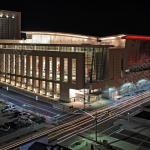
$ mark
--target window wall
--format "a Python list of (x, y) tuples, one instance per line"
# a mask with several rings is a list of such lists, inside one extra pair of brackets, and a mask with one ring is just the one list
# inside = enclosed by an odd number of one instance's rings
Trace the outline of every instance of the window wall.
[(76, 82), (76, 72), (77, 74), (76, 70), (77, 72), (76, 63), (76, 59), (72, 59), (72, 82)]
[(68, 58), (64, 58), (64, 82), (68, 82)]
[(58, 56), (56, 59), (56, 80), (59, 81), (60, 79), (60, 58)]
[[(53, 98), (59, 99), (61, 90), (60, 87), (62, 88), (62, 83), (66, 86), (71, 86), (75, 88), (78, 80), (78, 74), (77, 70), (79, 58), (75, 53), (70, 55), (70, 53), (53, 53), (37, 51), (38, 52), (30, 51), (24, 51), (16, 50), (11, 52), (11, 50), (8, 50), (7, 53), (10, 52), (10, 54), (6, 54), (5, 51), (0, 51), (1, 52), (0, 57), (1, 57), (0, 62), (2, 64), (0, 78), (2, 82), (7, 82), (7, 83), (20, 88), (25, 89), (31, 92), (38, 94), (44, 95), (48, 97)], [(67, 51), (77, 51), (83, 52), (87, 50), (88, 49), (84, 49), (81, 47), (65, 47), (61, 46), (58, 50)], [(87, 59), (86, 61), (90, 61), (89, 64), (90, 66), (91, 62), (91, 56), (93, 56), (89, 54), (89, 60)], [(85, 54), (81, 54), (82, 57)]]
[(42, 78), (45, 78), (46, 70), (46, 61), (45, 57), (42, 57)]
[(49, 57), (49, 62), (48, 60), (49, 64), (49, 79), (52, 80), (53, 76), (53, 58), (51, 57)]
[(85, 58), (85, 81), (86, 83), (91, 82), (93, 82), (103, 80), (105, 79), (105, 72), (107, 57), (107, 48), (103, 47), (104, 48), (91, 48), (87, 49), (86, 47)]

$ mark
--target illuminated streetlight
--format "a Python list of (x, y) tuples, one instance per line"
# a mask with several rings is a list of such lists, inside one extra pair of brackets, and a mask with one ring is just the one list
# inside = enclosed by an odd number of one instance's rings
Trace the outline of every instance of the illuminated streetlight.
[(38, 101), (38, 96), (36, 96), (36, 101)]
[(94, 116), (89, 113), (85, 111), (81, 110), (82, 111), (89, 116), (95, 120), (95, 141), (97, 142), (98, 141), (97, 138), (97, 132), (98, 134), (97, 129), (97, 111), (95, 112), (95, 116)]
[(130, 118), (130, 113), (128, 111), (127, 115), (128, 119), (128, 123)]

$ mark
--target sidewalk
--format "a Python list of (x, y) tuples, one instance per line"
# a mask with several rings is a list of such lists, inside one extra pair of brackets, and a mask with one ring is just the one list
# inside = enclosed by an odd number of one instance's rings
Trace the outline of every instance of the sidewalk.
[[(96, 101), (89, 104), (85, 104), (85, 109), (89, 111), (90, 111), (106, 106), (111, 104), (115, 101), (107, 99), (106, 99), (103, 99)], [(73, 107), (75, 109), (84, 109), (84, 103), (79, 101), (75, 101), (74, 103), (73, 101), (69, 103), (65, 103), (63, 104), (69, 107)]]

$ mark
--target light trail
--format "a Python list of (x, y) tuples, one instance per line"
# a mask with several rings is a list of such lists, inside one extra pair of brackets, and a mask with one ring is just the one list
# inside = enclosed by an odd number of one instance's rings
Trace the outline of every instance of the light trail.
[[(93, 125), (93, 120), (90, 116), (84, 115), (77, 119), (66, 123), (50, 129), (45, 130), (45, 131), (30, 135), (30, 138), (29, 136), (16, 141), (11, 143), (8, 145), (0, 149), (3, 150), (8, 150), (16, 147), (29, 141), (34, 140), (42, 136), (47, 135), (48, 135), (49, 140), (53, 139), (57, 139), (61, 141), (61, 139), (62, 137), (65, 141), (66, 138), (69, 138), (75, 135), (77, 131), (80, 133), (81, 133), (94, 127), (96, 125)], [(150, 101), (149, 96), (150, 98), (150, 92), (148, 91), (141, 94), (139, 94), (133, 97), (130, 97), (124, 101), (122, 101), (116, 105), (107, 107), (100, 110), (93, 111), (92, 110), (91, 115), (95, 115), (95, 112), (97, 112), (98, 122), (98, 124), (101, 124), (110, 120), (134, 108), (139, 106), (140, 105)], [(113, 113), (115, 114), (112, 116), (106, 116), (106, 117), (101, 119), (101, 118), (106, 112)], [(82, 126), (86, 126), (84, 128), (80, 129)], [(59, 138), (60, 136), (61, 138)]]

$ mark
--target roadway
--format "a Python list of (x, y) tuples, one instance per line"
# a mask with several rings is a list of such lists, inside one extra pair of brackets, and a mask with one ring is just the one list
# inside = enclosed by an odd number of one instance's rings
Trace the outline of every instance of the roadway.
[(47, 104), (40, 101), (36, 101), (35, 99), (31, 98), (28, 97), (18, 93), (11, 91), (7, 91), (6, 89), (0, 88), (0, 99), (6, 101), (10, 102), (18, 106), (27, 110), (34, 111), (32, 112), (36, 113), (52, 118), (56, 116), (60, 116), (65, 114), (65, 112), (64, 112), (58, 108), (54, 107), (53, 108), (53, 104)]
[[(86, 114), (83, 114), (83, 115), (77, 118), (66, 123), (62, 124), (50, 129), (37, 133), (28, 136), (15, 141), (10, 143), (9, 144), (2, 147), (1, 150), (8, 150), (16, 147), (20, 145), (35, 139), (45, 135), (49, 135), (48, 136), (49, 141), (56, 140), (57, 138), (57, 142), (60, 143), (76, 135), (86, 131), (90, 129), (95, 127), (95, 119), (94, 119), (90, 116)], [(90, 112), (90, 115), (95, 116), (96, 113), (97, 115), (97, 125), (99, 125), (107, 122), (108, 121), (128, 112), (131, 110), (136, 108), (150, 101), (150, 92), (148, 91), (147, 91), (131, 97), (129, 97), (123, 98), (120, 103), (115, 103), (114, 105), (103, 108)]]

